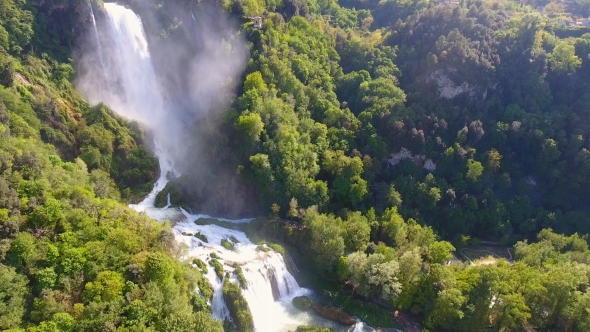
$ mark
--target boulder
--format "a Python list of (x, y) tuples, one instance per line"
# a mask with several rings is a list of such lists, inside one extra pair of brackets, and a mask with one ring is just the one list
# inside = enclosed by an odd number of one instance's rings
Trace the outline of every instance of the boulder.
[(310, 307), (320, 315), (324, 317), (338, 322), (344, 325), (353, 326), (356, 322), (356, 320), (341, 309), (332, 307), (313, 304), (313, 305)]
[(309, 297), (305, 296), (301, 296), (293, 298), (292, 303), (294, 306), (300, 310), (305, 311), (309, 309), (313, 304), (313, 302)]

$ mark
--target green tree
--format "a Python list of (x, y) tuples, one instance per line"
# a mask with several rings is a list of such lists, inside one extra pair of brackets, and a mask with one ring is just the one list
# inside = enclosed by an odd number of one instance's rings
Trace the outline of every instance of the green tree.
[(194, 331), (213, 332), (222, 332), (223, 330), (221, 322), (215, 320), (206, 312), (198, 312), (196, 313), (174, 313), (169, 316), (164, 318), (158, 326), (162, 331), (179, 332), (190, 332)]
[(36, 228), (46, 228), (53, 229), (59, 224), (65, 222), (65, 215), (61, 206), (60, 202), (50, 197), (43, 205), (38, 207), (32, 212), (30, 216), (30, 220)]
[(361, 250), (365, 247), (369, 240), (371, 228), (366, 217), (362, 216), (361, 212), (354, 212), (349, 214), (345, 222), (345, 228), (346, 232), (344, 238), (346, 246), (349, 250), (354, 251)]
[(335, 269), (339, 259), (343, 255), (345, 247), (344, 240), (341, 235), (341, 230), (337, 220), (331, 215), (326, 215), (308, 210), (304, 219), (305, 224), (308, 226), (311, 232), (311, 248), (314, 253), (316, 262), (318, 266), (322, 271), (331, 272)]
[(112, 271), (100, 271), (93, 282), (88, 282), (85, 286), (84, 295), (88, 302), (93, 301), (98, 302), (103, 301), (107, 302), (115, 300), (121, 297), (123, 293), (124, 279), (120, 273)]
[(495, 149), (493, 148), (487, 152), (487, 165), (486, 165), (488, 170), (493, 173), (499, 170), (500, 166), (500, 162), (502, 158), (502, 155)]
[(575, 54), (575, 46), (563, 41), (559, 41), (555, 46), (552, 52), (548, 54), (549, 61), (552, 71), (561, 74), (565, 74), (575, 72), (576, 68), (580, 67), (581, 63), (581, 59)]
[(255, 142), (259, 141), (260, 134), (261, 134), (264, 128), (264, 124), (259, 114), (255, 113), (245, 112), (239, 116), (236, 122), (236, 126), (240, 132), (244, 134), (248, 142)]
[(473, 182), (477, 182), (483, 173), (484, 168), (482, 164), (478, 161), (472, 160), (474, 159), (470, 159), (467, 161), (467, 165), (468, 169), (467, 172), (466, 177)]
[(393, 207), (401, 207), (403, 201), (401, 195), (396, 189), (394, 184), (391, 184), (389, 190), (387, 198), (389, 204)]
[(148, 257), (145, 263), (145, 274), (147, 279), (155, 282), (161, 285), (165, 285), (174, 282), (174, 276), (176, 268), (176, 264), (172, 261), (170, 257), (162, 253), (151, 253)]
[(11, 268), (4, 265), (0, 264), (0, 296), (3, 300), (0, 304), (0, 329), (12, 329), (20, 327), (23, 316), (25, 312), (25, 305), (26, 295), (29, 294), (26, 277), (17, 273), (14, 268)]

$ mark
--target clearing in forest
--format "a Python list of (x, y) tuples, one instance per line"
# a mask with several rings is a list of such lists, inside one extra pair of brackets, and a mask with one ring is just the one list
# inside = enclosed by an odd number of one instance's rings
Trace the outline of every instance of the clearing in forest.
[(470, 262), (470, 263), (479, 265), (484, 264), (493, 264), (499, 259), (505, 259), (512, 263), (514, 254), (512, 247), (506, 246), (478, 246), (476, 247), (464, 247), (459, 250), (460, 255), (458, 255), (460, 258)]

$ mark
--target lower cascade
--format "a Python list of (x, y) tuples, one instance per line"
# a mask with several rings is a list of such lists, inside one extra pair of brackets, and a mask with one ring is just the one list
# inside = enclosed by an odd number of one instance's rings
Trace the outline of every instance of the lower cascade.
[[(303, 312), (293, 306), (291, 302), (294, 297), (305, 295), (313, 297), (313, 291), (300, 287), (294, 277), (289, 271), (282, 256), (264, 245), (260, 246), (251, 242), (244, 232), (225, 228), (215, 225), (197, 225), (194, 221), (211, 216), (191, 214), (180, 208), (167, 207), (163, 208), (148, 207), (143, 203), (131, 206), (153, 218), (162, 221), (167, 219), (180, 220), (173, 229), (177, 242), (185, 244), (188, 248), (187, 256), (182, 258), (190, 260), (199, 259), (209, 267), (206, 276), (214, 291), (210, 302), (213, 318), (220, 320), (231, 320), (229, 310), (223, 298), (223, 280), (229, 275), (230, 281), (239, 284), (240, 281), (234, 272), (237, 267), (241, 268), (247, 284), (242, 291), (252, 314), (255, 330), (259, 332), (274, 332), (294, 330), (300, 325), (312, 325), (331, 328), (337, 331), (374, 331), (359, 320), (353, 327), (347, 327), (321, 317), (311, 311)], [(219, 278), (214, 268), (209, 265), (212, 256), (223, 265), (223, 279)], [(223, 221), (241, 223), (249, 221), (248, 219), (236, 220), (223, 219)], [(222, 241), (232, 242), (233, 250), (222, 245)]]
[[(184, 258), (190, 260), (199, 259), (208, 266), (206, 276), (214, 291), (210, 302), (213, 318), (223, 321), (231, 319), (229, 309), (224, 299), (222, 290), (224, 279), (228, 277), (230, 281), (240, 285), (240, 281), (234, 272), (239, 266), (247, 283), (242, 291), (252, 314), (255, 330), (259, 332), (279, 332), (294, 331), (299, 325), (311, 325), (331, 328), (337, 331), (363, 332), (375, 330), (357, 319), (355, 326), (344, 326), (321, 317), (310, 310), (302, 312), (291, 303), (294, 297), (305, 295), (313, 297), (313, 291), (300, 287), (293, 275), (289, 272), (282, 255), (272, 250), (265, 245), (257, 245), (250, 241), (244, 232), (213, 225), (196, 225), (195, 220), (212, 217), (200, 214), (192, 214), (180, 208), (171, 207), (157, 208), (153, 207), (153, 202), (149, 196), (143, 202), (129, 206), (140, 212), (144, 212), (152, 218), (160, 221), (169, 220), (178, 220), (173, 230), (177, 242), (185, 244), (188, 248), (188, 252)], [(209, 264), (213, 257), (223, 265), (222, 279)], [(251, 221), (253, 219), (243, 219), (235, 220), (216, 218), (225, 222), (242, 223)], [(229, 249), (221, 243), (227, 240), (234, 249)], [(149, 194), (157, 194), (158, 189)], [(165, 182), (165, 178), (159, 178)]]

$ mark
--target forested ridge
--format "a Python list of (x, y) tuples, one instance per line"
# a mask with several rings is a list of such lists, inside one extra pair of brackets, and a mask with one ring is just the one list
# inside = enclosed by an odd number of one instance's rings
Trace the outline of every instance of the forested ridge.
[[(586, 234), (590, 233), (589, 197), (585, 189), (590, 183), (589, 123), (586, 118), (590, 108), (590, 35), (565, 32), (556, 19), (532, 9), (542, 3), (502, 1), (464, 1), (454, 4), (423, 1), (236, 0), (216, 1), (122, 1), (141, 14), (153, 14), (146, 22), (151, 47), (192, 39), (183, 27), (191, 14), (204, 6), (221, 7), (242, 25), (233, 38), (246, 38), (250, 58), (235, 96), (226, 96), (231, 106), (200, 119), (194, 125), (211, 153), (186, 158), (213, 172), (203, 181), (201, 171), (186, 172), (159, 194), (161, 204), (169, 192), (176, 203), (214, 214), (240, 213), (227, 205), (248, 206), (247, 213), (270, 214), (266, 235), (292, 244), (316, 264), (308, 267), (356, 297), (415, 314), (425, 329), (436, 331), (590, 331), (590, 253)], [(206, 302), (212, 293), (199, 268), (177, 261), (180, 253), (168, 224), (160, 224), (128, 209), (123, 203), (139, 199), (149, 191), (157, 174), (157, 162), (148, 151), (149, 140), (140, 125), (123, 119), (101, 104), (89, 106), (72, 86), (75, 64), (70, 58), (89, 25), (90, 1), (0, 0), (0, 253), (0, 331), (219, 331), (222, 325), (212, 319)], [(500, 259), (491, 264), (448, 264), (454, 250), (479, 244), (483, 240), (514, 246), (511, 263)], [(248, 17), (263, 15), (263, 28), (254, 28)], [(574, 8), (587, 16), (587, 4), (579, 0)], [(100, 14), (101, 2), (91, 2)], [(242, 195), (228, 192), (238, 187)]]

